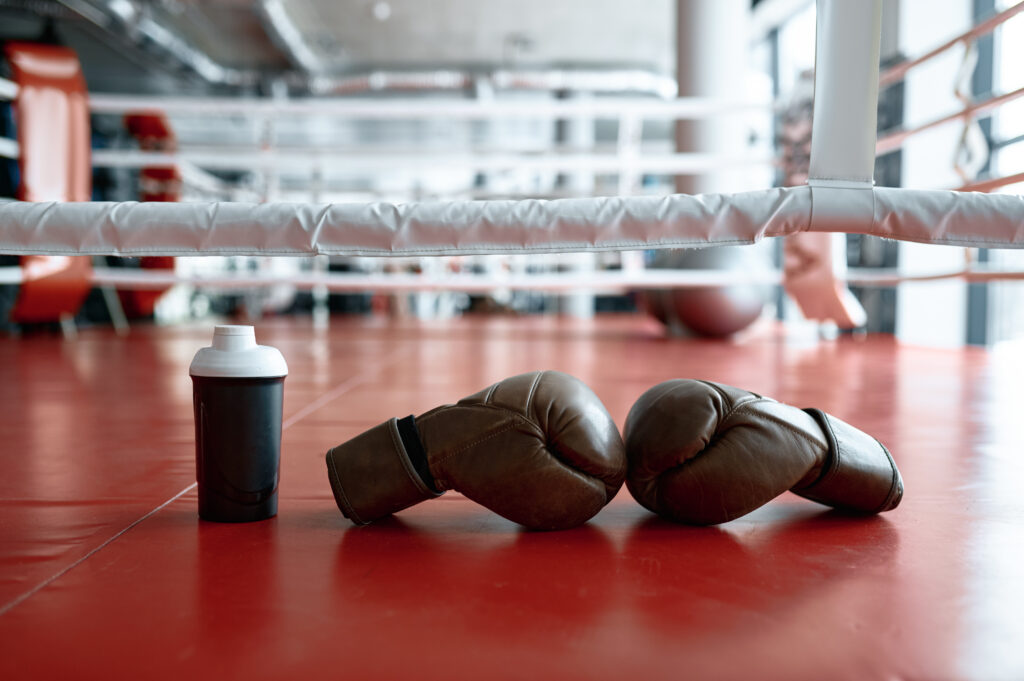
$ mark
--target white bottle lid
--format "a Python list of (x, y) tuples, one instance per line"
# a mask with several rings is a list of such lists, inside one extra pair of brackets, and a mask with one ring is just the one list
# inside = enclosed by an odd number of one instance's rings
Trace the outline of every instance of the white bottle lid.
[(286, 376), (288, 372), (286, 363), (282, 355), (276, 348), (257, 345), (255, 341), (254, 327), (243, 325), (215, 325), (212, 345), (199, 350), (193, 359), (189, 372), (191, 376), (230, 378), (265, 378)]

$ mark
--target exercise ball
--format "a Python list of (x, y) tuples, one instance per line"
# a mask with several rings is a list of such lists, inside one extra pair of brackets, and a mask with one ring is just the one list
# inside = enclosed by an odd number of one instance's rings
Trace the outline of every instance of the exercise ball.
[[(704, 286), (651, 291), (642, 296), (646, 310), (670, 329), (680, 325), (697, 335), (720, 338), (731, 336), (752, 324), (761, 314), (770, 294), (770, 287), (763, 284), (742, 282), (723, 286)], [(766, 272), (770, 265), (762, 249), (749, 246), (726, 246), (700, 249), (659, 251), (648, 265), (648, 269), (685, 269), (730, 271), (745, 275), (754, 272)]]

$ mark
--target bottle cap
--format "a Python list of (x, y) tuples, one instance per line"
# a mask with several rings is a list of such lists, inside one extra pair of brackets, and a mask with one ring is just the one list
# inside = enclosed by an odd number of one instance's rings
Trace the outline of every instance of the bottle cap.
[(217, 325), (214, 330), (212, 345), (199, 350), (193, 359), (189, 372), (191, 376), (230, 378), (265, 378), (286, 376), (288, 372), (286, 363), (282, 355), (276, 348), (257, 345), (255, 341), (254, 327), (245, 325)]

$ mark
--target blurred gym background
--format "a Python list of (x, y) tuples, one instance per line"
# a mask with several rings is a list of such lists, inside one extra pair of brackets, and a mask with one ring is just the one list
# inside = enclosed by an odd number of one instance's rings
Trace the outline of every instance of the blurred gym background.
[[(92, 200), (352, 202), (730, 192), (803, 182), (807, 158), (814, 55), (814, 3), (808, 0), (701, 3), (684, 0), (526, 0), (417, 2), (413, 0), (0, 0), (0, 40), (7, 45), (60, 45), (78, 57), (88, 94)], [(558, 314), (586, 317), (605, 312), (651, 314), (664, 321), (667, 333), (728, 337), (774, 319), (822, 333), (880, 331), (917, 345), (995, 345), (1024, 337), (1024, 301), (1019, 283), (946, 277), (937, 281), (858, 285), (858, 273), (885, 273), (901, 278), (972, 269), (1020, 270), (1024, 262), (1021, 252), (936, 247), (847, 234), (841, 259), (866, 316), (855, 325), (808, 319), (779, 283), (784, 248), (771, 240), (756, 248), (680, 252), (451, 257), (423, 259), (313, 258), (96, 258), (95, 270), (122, 268), (173, 273), (173, 281), (143, 290), (107, 285), (85, 287), (78, 302), (57, 315), (28, 315), (18, 301), (30, 284), (12, 274), (0, 288), (0, 330), (11, 335), (110, 323), (126, 333), (133, 324), (172, 324), (208, 318), (252, 320), (271, 315), (307, 315), (321, 325), (333, 315), (389, 315), (436, 319), (471, 313)], [(1012, 179), (1024, 169), (1024, 102), (1014, 98), (940, 126), (929, 122), (1024, 86), (1024, 22), (1010, 20), (886, 81), (880, 94), (877, 185), (1019, 192)], [(920, 56), (1016, 4), (1007, 0), (892, 0), (885, 2), (882, 69)], [(16, 80), (8, 49), (0, 95), (0, 197), (22, 198)], [(602, 286), (601, 273), (653, 269), (736, 272), (737, 284), (658, 291)], [(676, 120), (676, 97), (708, 97), (730, 102), (734, 109), (705, 121)], [(366, 289), (353, 291), (291, 284), (288, 278), (307, 275), (364, 275)], [(579, 286), (570, 291), (530, 287), (530, 277), (554, 273), (579, 275)], [(433, 284), (459, 274), (480, 274), (492, 286), (467, 292)], [(423, 286), (390, 286), (396, 275), (422, 277)], [(4, 256), (0, 269), (26, 267), (19, 258)]]

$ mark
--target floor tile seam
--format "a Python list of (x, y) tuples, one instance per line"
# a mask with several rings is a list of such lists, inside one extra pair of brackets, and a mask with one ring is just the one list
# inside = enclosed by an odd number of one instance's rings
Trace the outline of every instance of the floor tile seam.
[(396, 363), (407, 354), (403, 348), (386, 356), (385, 359), (370, 369), (365, 369), (346, 379), (329, 391), (325, 393), (291, 415), (282, 425), (282, 431), (286, 430), (296, 423), (352, 389), (369, 381), (380, 371)]
[[(170, 498), (132, 522), (73, 562), (14, 599), (0, 606), (1, 617), (104, 549), (132, 529), (168, 506), (197, 487), (198, 482), (194, 482)], [(380, 371), (398, 362), (407, 352), (402, 348), (392, 353), (372, 368), (363, 370), (343, 381), (326, 393), (317, 398), (291, 416), (282, 425), (283, 432), (313, 412), (354, 388), (369, 381)]]
[(155, 514), (195, 488), (198, 483), (194, 482), (166, 501), (137, 519), (73, 562), (6, 604), (0, 606), (0, 616), (2, 616), (84, 562), (139, 524)]

